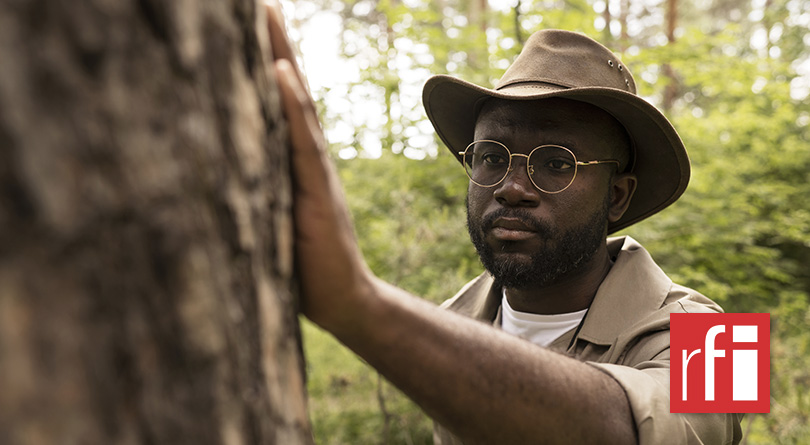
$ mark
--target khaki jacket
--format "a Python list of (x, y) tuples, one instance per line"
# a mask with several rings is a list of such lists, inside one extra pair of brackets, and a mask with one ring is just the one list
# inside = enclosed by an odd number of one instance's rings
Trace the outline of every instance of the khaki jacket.
[[(573, 329), (553, 342), (549, 348), (578, 359), (612, 376), (625, 389), (637, 428), (640, 444), (737, 444), (741, 439), (740, 414), (673, 414), (669, 412), (669, 374), (670, 362), (669, 317), (671, 313), (723, 312), (717, 304), (693, 290), (674, 284), (655, 263), (647, 251), (631, 237), (608, 238), (608, 249), (615, 263), (599, 288), (579, 331)], [(492, 277), (485, 273), (469, 283), (455, 296), (441, 306), (450, 310), (500, 327), (502, 289), (494, 285)], [(434, 443), (442, 445), (462, 444), (459, 440), (440, 425), (434, 424)]]

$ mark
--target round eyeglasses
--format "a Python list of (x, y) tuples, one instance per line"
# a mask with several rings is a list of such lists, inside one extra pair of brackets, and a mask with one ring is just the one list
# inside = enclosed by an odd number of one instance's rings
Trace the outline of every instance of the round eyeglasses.
[(572, 151), (562, 146), (556, 145), (544, 145), (534, 148), (528, 155), (519, 153), (511, 153), (505, 145), (499, 142), (490, 140), (480, 140), (472, 143), (459, 155), (463, 156), (463, 163), (467, 174), (471, 181), (477, 185), (484, 187), (492, 187), (501, 183), (512, 169), (512, 157), (525, 157), (528, 176), (535, 187), (541, 191), (550, 194), (560, 193), (569, 187), (573, 182), (576, 176), (578, 167), (605, 164), (616, 164), (617, 168), (620, 164), (618, 160), (613, 159), (586, 161), (578, 161)]

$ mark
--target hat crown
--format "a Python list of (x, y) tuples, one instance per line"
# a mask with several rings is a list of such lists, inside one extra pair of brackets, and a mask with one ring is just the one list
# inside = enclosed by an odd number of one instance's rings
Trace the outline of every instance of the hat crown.
[(496, 86), (496, 91), (523, 86), (533, 83), (549, 84), (560, 87), (571, 88), (605, 87), (617, 89), (636, 94), (636, 85), (630, 72), (621, 62), (617, 56), (604, 46), (583, 34), (560, 30), (543, 30), (535, 33), (529, 38), (520, 54), (506, 72)]

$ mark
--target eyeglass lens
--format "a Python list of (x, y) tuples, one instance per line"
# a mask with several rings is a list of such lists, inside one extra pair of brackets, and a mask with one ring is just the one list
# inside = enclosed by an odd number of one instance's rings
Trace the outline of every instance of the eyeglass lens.
[[(548, 145), (535, 149), (527, 160), (527, 170), (532, 181), (540, 190), (551, 193), (558, 192), (568, 187), (574, 179), (576, 172), (576, 160), (573, 154), (563, 147)], [(494, 142), (482, 141), (471, 144), (466, 150), (464, 156), (464, 164), (467, 174), (473, 182), (483, 186), (494, 186), (503, 180), (509, 172), (510, 158), (510, 152), (503, 146)], [(515, 158), (513, 168), (522, 168), (522, 163), (520, 159)]]

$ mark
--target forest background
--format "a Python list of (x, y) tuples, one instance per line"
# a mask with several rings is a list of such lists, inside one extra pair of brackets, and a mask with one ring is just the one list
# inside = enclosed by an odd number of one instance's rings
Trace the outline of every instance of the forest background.
[[(743, 423), (746, 444), (810, 444), (810, 312), (810, 198), (810, 0), (491, 0), (301, 0), (284, 2), (292, 34), (303, 51), (302, 63), (312, 82), (332, 152), (337, 162), (364, 254), (376, 275), (436, 303), (450, 297), (467, 281), (480, 273), (481, 267), (466, 235), (464, 207), (467, 180), (461, 168), (434, 135), (421, 106), (421, 86), (431, 74), (451, 74), (482, 85), (493, 85), (520, 50), (526, 37), (538, 29), (559, 28), (587, 33), (618, 53), (635, 76), (640, 94), (665, 111), (679, 131), (692, 159), (693, 175), (685, 196), (665, 212), (620, 232), (640, 241), (675, 282), (694, 288), (720, 303), (729, 312), (769, 312), (772, 318), (771, 414), (749, 415)], [(331, 337), (304, 321), (311, 415), (318, 444), (431, 444), (430, 421), (409, 401)]]

